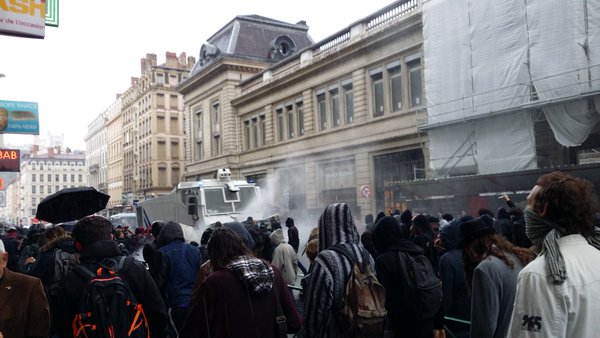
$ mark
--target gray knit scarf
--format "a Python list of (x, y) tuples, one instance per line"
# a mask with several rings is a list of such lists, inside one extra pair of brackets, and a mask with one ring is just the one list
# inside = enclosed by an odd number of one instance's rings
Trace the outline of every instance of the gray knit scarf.
[[(541, 253), (543, 253), (552, 279), (555, 284), (562, 284), (567, 278), (565, 262), (558, 245), (558, 239), (563, 236), (567, 235), (567, 231), (562, 227), (542, 217), (528, 207), (524, 210), (524, 216), (526, 224), (526, 234), (535, 246), (541, 249)], [(589, 244), (600, 251), (600, 228), (595, 227), (595, 235), (585, 237)]]

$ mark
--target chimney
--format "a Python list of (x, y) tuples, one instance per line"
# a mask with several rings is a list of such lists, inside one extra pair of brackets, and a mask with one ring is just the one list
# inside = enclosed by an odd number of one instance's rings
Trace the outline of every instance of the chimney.
[(185, 66), (186, 64), (186, 57), (187, 57), (185, 52), (181, 52), (179, 56), (178, 61), (180, 65)]
[(191, 70), (195, 64), (196, 62), (196, 58), (193, 56), (188, 56), (187, 59), (187, 69)]
[(56, 152), (57, 154), (61, 154), (61, 146), (59, 145), (57, 146), (55, 146)]
[(54, 153), (54, 148), (50, 147), (48, 148), (47, 149), (47, 154), (49, 155), (53, 155)]
[(152, 66), (156, 66), (156, 54), (147, 53), (145, 58), (141, 58), (141, 75), (143, 75), (148, 71), (150, 71)]
[(33, 156), (37, 156), (37, 155), (39, 151), (39, 145), (32, 145), (31, 149), (30, 151)]
[(156, 54), (151, 53), (147, 53), (146, 55), (146, 59), (149, 60), (149, 65), (152, 66), (156, 66), (157, 64), (157, 58)]
[(176, 68), (177, 66), (177, 57), (176, 53), (170, 52), (166, 52), (166, 66), (170, 68)]
[(141, 72), (142, 75), (145, 74), (148, 68), (146, 59), (144, 58), (143, 58), (140, 60)]

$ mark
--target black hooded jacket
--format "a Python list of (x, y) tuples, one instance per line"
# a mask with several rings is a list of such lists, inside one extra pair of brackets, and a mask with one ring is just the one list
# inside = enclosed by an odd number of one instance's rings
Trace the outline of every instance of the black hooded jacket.
[(395, 337), (432, 337), (433, 329), (433, 319), (423, 320), (415, 317), (413, 309), (414, 302), (410, 300), (414, 294), (409, 286), (408, 277), (404, 275), (399, 254), (399, 250), (414, 255), (423, 253), (423, 249), (408, 240), (403, 238), (400, 226), (393, 216), (385, 216), (375, 225), (373, 233), (373, 241), (379, 254), (374, 262), (378, 280), (386, 288), (386, 308), (388, 312), (388, 318), (394, 318), (389, 323)]
[[(463, 267), (463, 258), (462, 251), (458, 248), (460, 223), (472, 219), (472, 216), (465, 216), (460, 219), (455, 219), (448, 224), (440, 227), (440, 234), (445, 250), (444, 254), (440, 257), (439, 268), (439, 273), (443, 289), (443, 315), (469, 321), (470, 319), (471, 300), (469, 295), (465, 273)], [(468, 332), (470, 326), (448, 321), (447, 325), (452, 332), (457, 333)]]
[[(55, 251), (58, 249), (68, 252), (70, 254), (75, 254), (76, 250), (75, 249), (74, 243), (70, 236), (65, 235), (56, 238), (50, 241), (41, 247), (38, 254), (37, 260), (27, 274), (40, 278), (45, 287), (49, 286), (52, 282), (56, 280), (55, 275)], [(72, 262), (75, 263), (75, 257)]]

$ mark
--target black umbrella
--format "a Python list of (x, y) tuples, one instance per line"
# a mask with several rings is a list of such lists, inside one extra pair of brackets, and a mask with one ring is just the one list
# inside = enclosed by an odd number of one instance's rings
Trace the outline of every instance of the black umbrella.
[(48, 196), (41, 201), (38, 205), (36, 214), (36, 218), (52, 223), (58, 223), (76, 220), (95, 213), (105, 208), (110, 196), (98, 191), (92, 187), (81, 186), (81, 187), (66, 188)]

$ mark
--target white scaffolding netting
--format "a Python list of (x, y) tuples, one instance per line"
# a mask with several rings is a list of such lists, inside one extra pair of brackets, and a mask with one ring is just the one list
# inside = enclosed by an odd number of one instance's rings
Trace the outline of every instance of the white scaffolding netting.
[[(542, 108), (558, 142), (566, 146), (580, 145), (588, 136), (600, 117), (592, 102), (599, 108), (600, 99), (592, 94), (600, 88), (600, 0), (499, 0), (489, 1), (467, 0), (430, 0), (423, 3), (425, 77), (428, 117), (427, 125), (430, 143), (430, 167), (440, 176), (470, 173), (491, 173), (536, 168), (533, 121), (527, 106), (536, 103)], [(476, 149), (470, 156), (466, 156), (465, 140), (449, 135), (458, 133), (469, 136), (474, 129), (478, 131), (471, 136), (469, 151)], [(507, 152), (498, 148), (506, 146), (507, 138), (511, 144)]]

